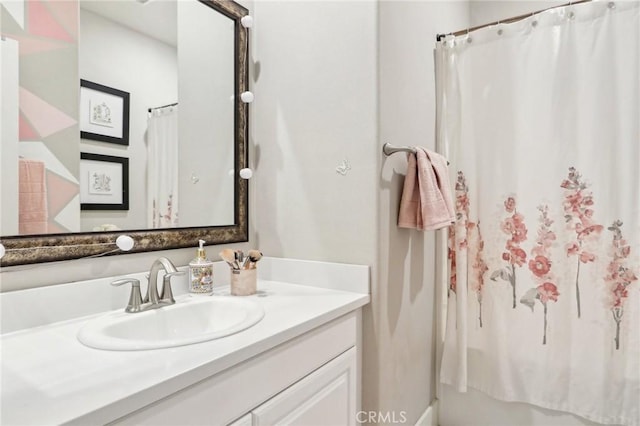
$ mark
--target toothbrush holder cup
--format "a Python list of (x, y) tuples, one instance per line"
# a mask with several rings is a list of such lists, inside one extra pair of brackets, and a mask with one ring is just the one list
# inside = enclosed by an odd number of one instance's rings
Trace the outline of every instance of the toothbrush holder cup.
[(255, 294), (257, 290), (257, 268), (253, 268), (249, 269), (231, 269), (230, 286), (232, 295), (241, 296), (246, 296)]

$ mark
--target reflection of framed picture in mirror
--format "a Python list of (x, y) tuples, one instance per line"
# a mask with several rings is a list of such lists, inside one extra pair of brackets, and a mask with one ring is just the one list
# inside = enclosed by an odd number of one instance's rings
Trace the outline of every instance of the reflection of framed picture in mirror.
[(80, 97), (80, 122), (81, 138), (123, 145), (129, 145), (129, 93), (85, 80), (81, 80)]
[(86, 153), (81, 153), (80, 168), (80, 196), (81, 210), (129, 210), (129, 158)]

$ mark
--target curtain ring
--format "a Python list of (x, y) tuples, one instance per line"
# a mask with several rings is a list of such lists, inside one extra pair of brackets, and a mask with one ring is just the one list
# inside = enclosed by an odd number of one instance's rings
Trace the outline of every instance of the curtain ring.
[(567, 15), (568, 19), (570, 20), (574, 19), (575, 15), (571, 7), (573, 3), (573, 0), (570, 0), (568, 4), (568, 8), (569, 12)]

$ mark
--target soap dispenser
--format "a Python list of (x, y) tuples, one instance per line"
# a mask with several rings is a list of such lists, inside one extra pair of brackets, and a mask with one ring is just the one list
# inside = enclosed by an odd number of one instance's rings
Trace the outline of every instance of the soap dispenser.
[(213, 290), (213, 262), (206, 258), (206, 253), (203, 246), (204, 246), (205, 240), (199, 240), (199, 247), (197, 250), (197, 256), (189, 264), (189, 289), (191, 293), (202, 294), (210, 294)]

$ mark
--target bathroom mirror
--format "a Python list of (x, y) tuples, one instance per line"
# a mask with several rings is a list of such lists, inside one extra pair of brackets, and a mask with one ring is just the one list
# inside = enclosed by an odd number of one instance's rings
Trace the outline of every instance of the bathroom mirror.
[[(128, 0), (119, 1), (73, 0), (65, 1), (51, 0), (39, 2), (2, 2), (2, 91), (3, 95), (1, 168), (3, 176), (0, 190), (2, 242), (7, 251), (0, 264), (6, 266), (73, 259), (110, 253), (116, 255), (114, 240), (121, 234), (131, 235), (135, 242), (132, 253), (195, 246), (201, 238), (208, 244), (248, 241), (248, 182), (239, 176), (239, 170), (248, 167), (248, 107), (239, 96), (248, 89), (248, 31), (239, 20), (249, 12), (236, 2), (224, 0)], [(148, 150), (154, 131), (150, 124), (153, 115), (162, 118), (173, 110), (178, 112), (179, 156), (181, 161), (175, 184), (179, 187), (180, 201), (178, 215), (171, 215), (172, 193), (158, 204), (170, 207), (158, 213), (155, 202), (149, 195), (149, 187), (167, 176), (166, 160)], [(24, 168), (33, 176), (32, 159), (43, 161), (44, 185), (50, 185), (45, 199), (49, 212), (49, 220), (44, 231), (36, 225), (25, 232), (14, 231), (23, 201), (14, 189)], [(119, 37), (126, 32), (137, 32), (169, 51), (172, 44), (177, 45), (175, 69), (158, 65), (148, 49), (139, 49), (136, 53), (145, 68), (129, 67), (134, 60), (105, 60), (114, 51), (121, 55), (131, 43)], [(119, 128), (121, 92), (129, 93), (130, 131), (128, 143), (108, 142), (85, 135), (92, 133), (106, 133)], [(115, 102), (114, 121), (90, 123), (94, 127), (86, 132), (88, 110), (82, 103), (87, 96), (89, 105)], [(152, 13), (151, 22), (160, 23), (161, 31), (155, 36), (134, 24), (144, 20), (131, 11), (146, 12), (153, 9), (164, 9), (175, 22), (168, 23)], [(136, 84), (121, 83), (127, 79), (157, 83), (166, 74), (178, 75), (171, 90), (160, 90), (161, 83), (143, 90)], [(95, 28), (113, 25), (118, 16), (130, 17), (134, 23), (118, 23), (125, 28), (106, 37)], [(80, 210), (81, 205), (97, 205), (93, 198), (81, 198), (104, 189), (110, 190), (97, 207)], [(32, 85), (26, 88), (22, 79), (23, 67), (31, 71)], [(91, 188), (86, 176), (101, 176), (101, 185)], [(153, 163), (159, 163), (157, 178), (149, 178)], [(129, 185), (120, 180), (126, 163)], [(80, 79), (99, 85), (80, 88)], [(32, 22), (48, 22), (47, 28), (36, 28)], [(6, 150), (6, 140), (15, 140), (15, 148)], [(129, 197), (129, 211), (120, 197), (125, 194)], [(131, 9), (122, 11), (108, 9), (118, 5)], [(10, 106), (10, 95), (15, 98), (15, 111)], [(143, 206), (144, 212), (133, 210), (136, 204)], [(87, 155), (96, 161), (79, 160)]]

